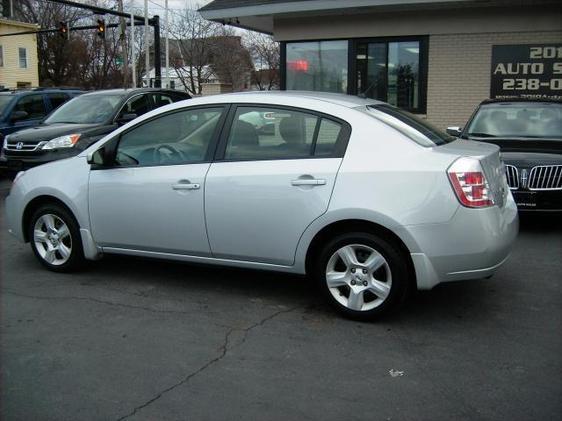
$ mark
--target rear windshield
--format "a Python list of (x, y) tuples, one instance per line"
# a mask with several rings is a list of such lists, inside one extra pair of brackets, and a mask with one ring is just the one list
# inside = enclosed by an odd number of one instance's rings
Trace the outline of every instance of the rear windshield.
[(470, 137), (506, 137), (529, 138), (562, 138), (562, 104), (556, 103), (524, 103), (507, 103), (485, 104), (480, 107), (467, 127), (465, 134)]
[(0, 95), (0, 116), (4, 114), (4, 112), (9, 104), (13, 98), (13, 96), (11, 95)]
[(442, 131), (425, 120), (405, 111), (387, 104), (367, 105), (368, 113), (397, 130), (417, 143), (423, 146), (429, 147), (441, 145), (454, 141), (455, 138)]

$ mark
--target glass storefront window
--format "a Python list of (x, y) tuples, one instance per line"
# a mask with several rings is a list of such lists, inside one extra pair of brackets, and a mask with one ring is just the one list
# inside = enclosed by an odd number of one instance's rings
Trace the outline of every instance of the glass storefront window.
[(343, 93), (347, 93), (348, 65), (348, 41), (330, 41), (286, 43), (286, 90), (300, 90), (321, 91)]
[(420, 97), (420, 41), (380, 42), (374, 41), (372, 42), (358, 42), (357, 47), (356, 63), (357, 67), (357, 92), (367, 97), (384, 101), (407, 110), (416, 110), (421, 108)]

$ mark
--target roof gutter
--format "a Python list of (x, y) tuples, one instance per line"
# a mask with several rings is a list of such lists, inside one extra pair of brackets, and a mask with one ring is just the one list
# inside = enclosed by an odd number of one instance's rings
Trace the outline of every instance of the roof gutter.
[(290, 13), (307, 12), (356, 8), (363, 7), (398, 6), (449, 3), (467, 3), (474, 0), (349, 0), (345, 1), (337, 0), (312, 0), (306, 1), (297, 1), (267, 4), (262, 4), (246, 6), (217, 9), (207, 9), (204, 7), (198, 10), (204, 18), (210, 20), (216, 20), (249, 16), (260, 16)]

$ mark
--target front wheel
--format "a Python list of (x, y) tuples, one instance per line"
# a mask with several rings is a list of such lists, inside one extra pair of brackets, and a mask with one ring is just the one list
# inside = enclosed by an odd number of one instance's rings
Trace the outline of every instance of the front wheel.
[(78, 268), (83, 264), (84, 260), (81, 240), (78, 225), (74, 218), (67, 210), (60, 206), (55, 204), (51, 204), (43, 206), (36, 210), (31, 219), (29, 237), (32, 250), (40, 262), (49, 269), (58, 272), (68, 272)]
[(320, 253), (315, 266), (314, 275), (320, 288), (327, 299), (339, 312), (348, 317), (360, 320), (366, 320), (373, 319), (391, 310), (395, 310), (404, 302), (408, 289), (408, 266), (402, 252), (391, 242), (372, 234), (364, 233), (349, 233), (338, 236), (326, 245)]

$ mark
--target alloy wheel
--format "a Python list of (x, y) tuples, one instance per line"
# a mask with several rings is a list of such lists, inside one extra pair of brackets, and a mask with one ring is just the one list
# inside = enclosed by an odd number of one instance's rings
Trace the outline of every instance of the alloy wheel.
[(72, 239), (69, 228), (65, 222), (59, 217), (53, 214), (44, 214), (37, 219), (34, 227), (33, 236), (34, 244), (38, 254), (43, 260), (51, 265), (58, 266), (65, 264), (70, 258), (72, 251)]
[(392, 284), (392, 276), (389, 264), (382, 254), (371, 247), (360, 244), (351, 244), (339, 248), (329, 259), (326, 267), (325, 278), (328, 288), (333, 297), (343, 306), (354, 311), (368, 311), (380, 306), (388, 298)]

